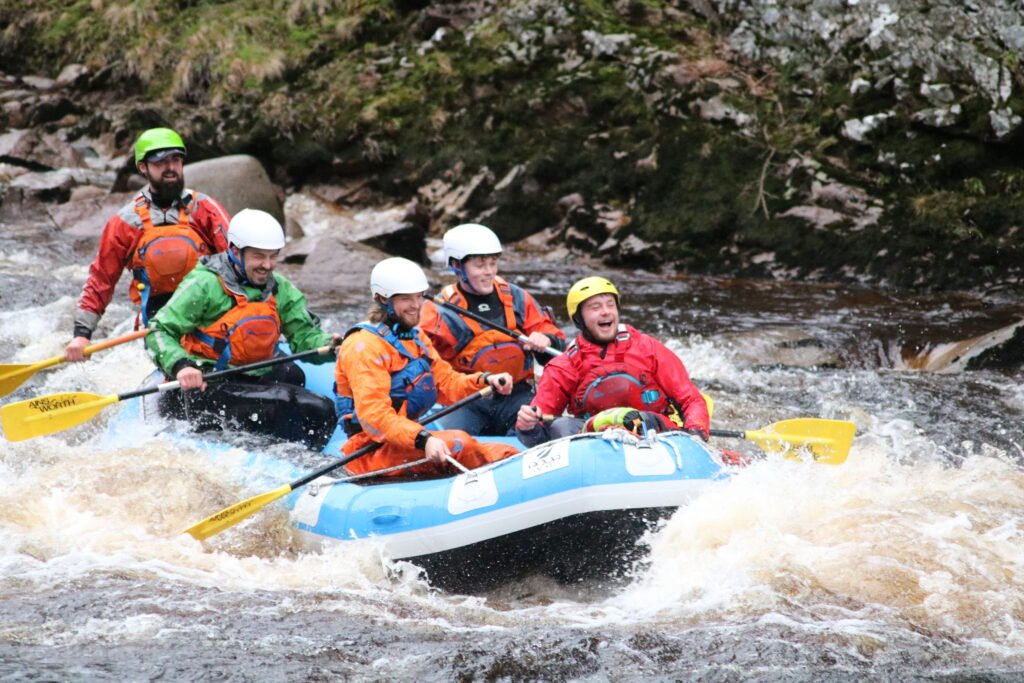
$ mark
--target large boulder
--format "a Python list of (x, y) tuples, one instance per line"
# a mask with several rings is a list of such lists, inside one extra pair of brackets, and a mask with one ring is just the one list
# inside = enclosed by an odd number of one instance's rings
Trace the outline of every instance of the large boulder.
[(78, 239), (90, 239), (99, 237), (106, 223), (118, 210), (132, 199), (134, 192), (106, 194), (98, 196), (89, 196), (82, 198), (73, 198), (66, 203), (46, 206), (46, 210), (54, 224), (58, 228), (66, 235)]
[(230, 155), (185, 165), (184, 171), (186, 186), (209, 195), (221, 203), (232, 216), (245, 208), (258, 209), (268, 212), (284, 223), (284, 213), (275, 188), (260, 162), (254, 157), (246, 155)]
[(370, 301), (369, 284), (370, 271), (377, 262), (388, 257), (388, 253), (367, 245), (349, 241), (337, 233), (302, 239), (307, 242), (308, 254), (299, 272), (292, 278), (297, 287), (308, 295), (339, 297), (348, 302)]
[(285, 258), (294, 262), (303, 260), (314, 242), (304, 238), (315, 238), (328, 235), (337, 236), (345, 241), (358, 242), (393, 255), (398, 255), (420, 263), (426, 261), (425, 228), (418, 214), (419, 205), (414, 201), (402, 206), (371, 207), (357, 210), (341, 207), (310, 194), (298, 193), (288, 196), (285, 203), (286, 232), (294, 240), (286, 247)]

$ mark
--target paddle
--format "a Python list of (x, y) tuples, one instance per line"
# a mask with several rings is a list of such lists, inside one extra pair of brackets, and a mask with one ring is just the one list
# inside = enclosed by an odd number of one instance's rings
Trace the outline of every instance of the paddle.
[[(274, 501), (348, 463), (379, 448), (383, 444), (374, 442), (369, 444), (330, 464), (279, 488), (250, 498), (229, 507), (184, 530), (198, 540), (204, 540), (240, 522)], [(489, 386), (432, 414), (425, 416), (419, 420), (419, 424), (426, 424), (451, 413), (479, 399), (489, 395), (493, 391)]]
[[(466, 309), (446, 301), (440, 294), (433, 297), (424, 294), (424, 297), (430, 299), (437, 305), (444, 308), (475, 321), (485, 326), (500, 332), (524, 344), (529, 342), (528, 337), (517, 330), (510, 329), (476, 314)], [(547, 347), (542, 351), (553, 357), (561, 356), (562, 352), (552, 347)]]
[[(855, 426), (853, 422), (816, 418), (798, 418), (777, 422), (757, 431), (741, 431), (710, 429), (710, 437), (741, 438), (753, 441), (769, 453), (786, 453), (788, 457), (795, 457), (789, 451), (801, 447), (807, 447), (816, 462), (831, 464), (840, 464), (847, 459), (855, 431)], [(549, 424), (557, 418), (553, 415), (541, 415), (539, 419)], [(709, 413), (713, 408), (713, 404), (709, 396), (703, 394), (709, 405)]]
[[(61, 355), (42, 361), (29, 364), (0, 364), (0, 397), (10, 394), (20, 385), (39, 371), (56, 365), (65, 361), (65, 357)], [(83, 351), (86, 356), (102, 350), (144, 337), (150, 330), (143, 329), (122, 336), (110, 339), (86, 347)]]
[[(179, 389), (181, 383), (174, 381), (121, 394), (103, 396), (85, 392), (74, 392), (49, 395), (14, 403), (0, 407), (0, 423), (3, 427), (5, 436), (9, 441), (18, 441), (54, 433), (81, 424), (94, 416), (107, 406), (136, 397)], [(332, 344), (299, 353), (270, 359), (210, 373), (204, 375), (205, 381), (213, 381), (229, 376), (315, 355), (328, 354), (336, 345)]]
[(831, 464), (841, 464), (847, 459), (855, 432), (855, 426), (853, 422), (818, 418), (798, 418), (781, 421), (768, 426), (761, 430), (741, 431), (712, 429), (709, 434), (714, 437), (740, 438), (752, 441), (769, 453), (786, 453), (796, 448), (807, 447), (816, 462)]

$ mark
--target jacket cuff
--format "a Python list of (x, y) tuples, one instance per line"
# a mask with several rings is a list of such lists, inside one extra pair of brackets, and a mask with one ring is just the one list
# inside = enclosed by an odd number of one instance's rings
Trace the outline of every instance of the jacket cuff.
[(199, 366), (192, 360), (186, 357), (179, 360), (173, 365), (171, 375), (172, 377), (176, 377), (178, 372), (179, 372), (186, 367), (190, 367), (199, 369)]
[(79, 323), (75, 323), (73, 331), (73, 337), (82, 337), (88, 339), (92, 339), (93, 330)]
[[(90, 339), (93, 332), (98, 324), (101, 316), (99, 314), (79, 308), (75, 312), (73, 320), (74, 328), (76, 336), (83, 336)], [(77, 334), (81, 329), (88, 333), (81, 335)]]

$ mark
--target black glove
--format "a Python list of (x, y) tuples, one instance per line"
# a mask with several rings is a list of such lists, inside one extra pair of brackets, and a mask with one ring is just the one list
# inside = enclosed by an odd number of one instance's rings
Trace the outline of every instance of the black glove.
[(703, 430), (695, 428), (684, 428), (682, 431), (689, 434), (698, 436), (706, 443), (708, 442), (709, 438), (707, 433)]

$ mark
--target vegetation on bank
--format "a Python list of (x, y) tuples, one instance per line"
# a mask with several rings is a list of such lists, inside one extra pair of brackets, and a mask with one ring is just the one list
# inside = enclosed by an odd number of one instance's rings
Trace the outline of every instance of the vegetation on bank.
[[(599, 245), (608, 235), (598, 213), (618, 210), (630, 220), (615, 236), (633, 234), (662, 246), (630, 256), (635, 265), (669, 262), (692, 271), (797, 277), (870, 277), (893, 285), (982, 287), (1015, 282), (1021, 272), (1024, 181), (1022, 154), (1012, 138), (997, 143), (969, 129), (984, 113), (966, 117), (966, 129), (938, 130), (917, 125), (900, 108), (866, 140), (850, 141), (839, 134), (845, 121), (891, 106), (892, 93), (853, 96), (843, 80), (810, 82), (789, 65), (746, 61), (727, 48), (728, 20), (689, 11), (690, 4), (644, 0), (529, 0), (438, 3), (394, 0), (183, 0), (178, 2), (89, 0), (0, 0), (0, 61), (8, 73), (55, 75), (67, 63), (84, 63), (93, 73), (91, 87), (112, 102), (126, 100), (124, 119), (114, 120), (115, 107), (98, 110), (94, 128), (168, 123), (183, 130), (203, 154), (248, 152), (262, 158), (289, 185), (369, 176), (380, 194), (405, 198), (435, 180), (450, 186), (483, 178), (465, 206), (466, 218), (483, 220), (511, 240), (563, 221)], [(560, 197), (580, 194), (585, 206), (567, 218)], [(817, 223), (798, 207), (836, 215)], [(862, 189), (863, 195), (830, 194), (821, 188)]]

